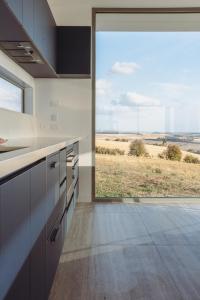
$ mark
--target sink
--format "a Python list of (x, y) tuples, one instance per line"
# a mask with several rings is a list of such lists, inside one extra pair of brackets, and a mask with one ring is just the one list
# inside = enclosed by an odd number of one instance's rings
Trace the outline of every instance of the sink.
[(0, 145), (0, 154), (4, 153), (18, 150), (23, 149), (28, 147), (24, 147), (20, 146), (22, 147), (18, 146), (6, 146)]

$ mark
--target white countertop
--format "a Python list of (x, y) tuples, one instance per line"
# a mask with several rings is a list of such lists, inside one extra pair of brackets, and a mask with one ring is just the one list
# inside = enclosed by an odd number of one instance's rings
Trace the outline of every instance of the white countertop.
[(1, 146), (13, 146), (26, 147), (26, 148), (4, 153), (0, 153), (0, 180), (25, 167), (37, 161), (58, 151), (63, 148), (81, 140), (81, 137), (57, 137), (59, 138), (51, 137), (39, 137), (35, 138), (25, 138), (11, 139), (6, 142)]

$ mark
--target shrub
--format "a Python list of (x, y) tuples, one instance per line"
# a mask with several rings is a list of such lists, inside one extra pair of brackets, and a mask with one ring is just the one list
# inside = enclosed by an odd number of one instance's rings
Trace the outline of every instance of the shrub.
[(188, 163), (199, 164), (200, 162), (200, 160), (196, 157), (192, 155), (186, 155), (184, 159), (184, 162)]
[(116, 141), (123, 142), (127, 142), (130, 141), (126, 138), (117, 138), (113, 140)]
[(136, 157), (143, 156), (147, 156), (148, 154), (145, 148), (145, 146), (142, 140), (136, 140), (132, 141), (129, 147), (129, 152), (128, 154), (132, 156), (138, 156)]
[(180, 161), (182, 157), (182, 153), (180, 147), (177, 145), (170, 144), (172, 145), (168, 145), (166, 152), (166, 159), (176, 161)]
[(166, 159), (166, 150), (162, 151), (164, 152), (158, 154), (158, 157), (162, 159)]
[(125, 151), (123, 150), (121, 150), (117, 148), (109, 148), (98, 146), (96, 148), (96, 152), (97, 154), (101, 154), (116, 155), (124, 155), (125, 153)]
[(152, 171), (157, 174), (161, 174), (162, 172), (163, 171), (159, 168), (156, 168)]

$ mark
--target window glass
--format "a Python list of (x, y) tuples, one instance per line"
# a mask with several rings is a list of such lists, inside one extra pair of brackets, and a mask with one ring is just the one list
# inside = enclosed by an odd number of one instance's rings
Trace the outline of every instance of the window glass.
[(8, 109), (14, 111), (19, 112), (23, 112), (23, 89), (10, 82), (7, 80), (0, 77), (0, 108)]

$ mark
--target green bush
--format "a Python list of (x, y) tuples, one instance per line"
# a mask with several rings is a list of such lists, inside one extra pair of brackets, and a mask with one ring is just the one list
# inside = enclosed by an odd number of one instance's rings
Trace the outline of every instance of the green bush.
[(199, 164), (200, 162), (200, 160), (196, 157), (192, 155), (186, 155), (184, 158), (184, 162), (188, 163)]
[(121, 150), (117, 148), (109, 148), (98, 146), (96, 148), (96, 152), (97, 154), (101, 154), (116, 155), (124, 155), (125, 153), (125, 151), (123, 150)]
[(128, 154), (132, 156), (138, 156), (136, 157), (143, 156), (148, 156), (148, 154), (145, 147), (144, 142), (141, 140), (137, 139), (137, 140), (132, 141), (129, 147), (129, 152)]
[(172, 145), (168, 145), (166, 152), (166, 159), (176, 161), (181, 161), (182, 155), (182, 153), (180, 147), (177, 145), (170, 144)]

